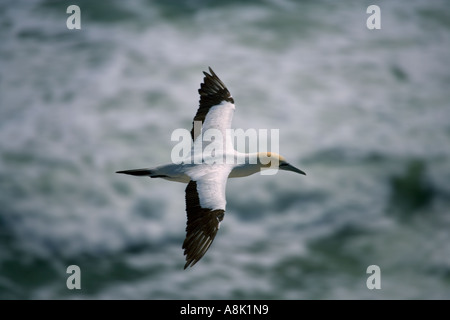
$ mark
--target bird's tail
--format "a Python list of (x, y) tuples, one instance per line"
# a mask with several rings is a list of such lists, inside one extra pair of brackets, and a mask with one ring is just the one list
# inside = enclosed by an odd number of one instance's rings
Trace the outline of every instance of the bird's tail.
[(118, 171), (115, 173), (126, 174), (136, 176), (151, 176), (152, 174), (152, 170), (146, 168), (144, 169), (134, 169), (128, 170)]

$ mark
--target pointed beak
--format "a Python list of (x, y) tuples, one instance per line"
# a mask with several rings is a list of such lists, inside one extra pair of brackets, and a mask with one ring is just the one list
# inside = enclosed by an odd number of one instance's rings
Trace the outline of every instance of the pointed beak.
[(303, 171), (287, 163), (279, 167), (282, 170), (295, 172), (303, 175), (305, 175), (307, 174)]

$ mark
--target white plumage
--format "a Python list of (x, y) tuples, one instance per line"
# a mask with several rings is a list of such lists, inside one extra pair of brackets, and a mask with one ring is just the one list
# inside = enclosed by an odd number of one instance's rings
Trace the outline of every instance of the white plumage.
[[(148, 176), (152, 178), (161, 178), (172, 181), (187, 183), (186, 192), (187, 232), (183, 247), (186, 260), (185, 268), (192, 266), (204, 255), (214, 240), (225, 212), (226, 204), (225, 192), (227, 179), (251, 175), (270, 165), (265, 161), (269, 158), (276, 161), (279, 169), (304, 174), (304, 172), (287, 163), (283, 157), (274, 153), (254, 153), (248, 154), (235, 151), (227, 129), (230, 129), (235, 107), (233, 98), (226, 87), (210, 67), (210, 74), (204, 72), (204, 80), (199, 90), (200, 98), (200, 105), (195, 117), (191, 134), (194, 142), (191, 155), (202, 158), (195, 161), (189, 156), (180, 164), (172, 163), (152, 168), (126, 170), (116, 172), (138, 176)], [(203, 156), (203, 150), (209, 146), (203, 144), (208, 140), (207, 134), (213, 129), (221, 132), (223, 150), (215, 150), (214, 156)], [(218, 159), (224, 160), (218, 163), (213, 161)], [(198, 149), (202, 152), (194, 154)], [(235, 159), (230, 164), (229, 159)]]

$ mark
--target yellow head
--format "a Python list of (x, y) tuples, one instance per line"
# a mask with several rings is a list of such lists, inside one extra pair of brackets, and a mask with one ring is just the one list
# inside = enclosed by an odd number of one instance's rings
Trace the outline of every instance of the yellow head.
[(262, 165), (260, 166), (263, 168), (273, 169), (277, 169), (294, 172), (305, 175), (307, 174), (303, 171), (295, 167), (288, 163), (284, 157), (276, 153), (272, 152), (261, 152), (259, 153), (258, 154), (258, 163)]

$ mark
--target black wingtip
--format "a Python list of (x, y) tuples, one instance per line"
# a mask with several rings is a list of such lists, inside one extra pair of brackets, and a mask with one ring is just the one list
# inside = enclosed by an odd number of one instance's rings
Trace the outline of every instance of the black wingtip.
[(184, 266), (184, 270), (185, 270), (189, 267), (191, 267), (192, 268), (198, 261), (199, 260), (191, 259), (190, 260), (186, 262)]
[(203, 73), (205, 76), (212, 77), (217, 77), (217, 76), (213, 70), (209, 65), (208, 67), (209, 75), (207, 71), (203, 71)]

